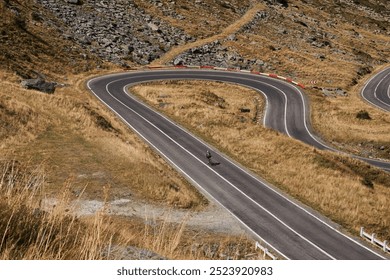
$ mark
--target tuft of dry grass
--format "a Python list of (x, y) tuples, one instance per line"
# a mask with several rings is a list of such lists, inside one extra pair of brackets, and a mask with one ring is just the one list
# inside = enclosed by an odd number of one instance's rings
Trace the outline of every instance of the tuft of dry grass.
[(123, 217), (119, 216), (112, 217), (114, 230), (120, 233), (127, 235), (131, 234), (129, 245), (136, 248), (142, 248), (155, 253), (157, 258), (161, 258), (187, 260), (187, 259), (206, 260), (240, 259), (253, 260), (263, 259), (262, 252), (256, 249), (254, 241), (246, 235), (235, 236), (224, 234), (218, 234), (205, 231), (201, 231), (187, 226), (185, 217), (180, 223), (168, 223), (170, 213), (160, 217), (146, 217), (142, 220), (129, 220)]
[(18, 162), (1, 161), (0, 170), (1, 177), (0, 184), (0, 259), (103, 259), (102, 250), (111, 243), (113, 235), (108, 229), (108, 225), (103, 223), (104, 212), (96, 214), (92, 223), (81, 222), (73, 213), (69, 212), (69, 191), (66, 187), (59, 195), (58, 204), (48, 211), (43, 210), (41, 205), (42, 189), (44, 182), (44, 174), (39, 167), (30, 171)]
[[(361, 162), (342, 155), (335, 155), (329, 152), (316, 150), (300, 142), (263, 127), (252, 121), (254, 116), (241, 113), (239, 109), (243, 106), (254, 109), (253, 100), (257, 93), (240, 87), (211, 82), (176, 81), (172, 83), (166, 82), (160, 82), (134, 86), (131, 91), (175, 120), (215, 146), (259, 175), (283, 190), (337, 222), (353, 233), (358, 233), (361, 226), (379, 234), (383, 238), (389, 238), (390, 210), (387, 206), (390, 202), (390, 175)], [(218, 104), (205, 102), (203, 96), (205, 91), (209, 91), (220, 99), (224, 100), (225, 105), (221, 108)], [(366, 178), (373, 183), (373, 187), (367, 187)], [(161, 96), (165, 96), (161, 107)]]

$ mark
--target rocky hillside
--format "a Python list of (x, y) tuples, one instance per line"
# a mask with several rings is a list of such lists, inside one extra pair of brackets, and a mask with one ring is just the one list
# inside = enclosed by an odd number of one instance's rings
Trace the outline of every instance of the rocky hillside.
[(76, 44), (72, 41), (65, 38), (60, 30), (52, 27), (55, 25), (63, 25), (63, 23), (40, 5), (34, 1), (27, 0), (13, 1), (0, 0), (0, 14), (1, 18), (0, 25), (0, 55), (1, 69), (9, 72), (14, 73), (23, 78), (36, 77), (36, 71), (51, 77), (60, 75), (60, 76), (87, 71), (95, 68), (101, 63), (100, 59), (90, 53), (85, 53), (81, 45)]
[[(207, 64), (225, 67), (255, 68), (265, 71), (275, 71), (304, 81), (320, 79), (319, 68), (337, 77), (321, 81), (325, 84), (335, 83), (343, 87), (350, 85), (377, 66), (388, 62), (389, 55), (388, 46), (389, 42), (390, 4), (387, 0), (375, 1), (371, 0), (311, 1), (292, 0), (288, 1), (251, 1), (247, 0), (215, 1), (206, 0), (192, 1), (179, 0), (174, 2), (155, 0), (144, 1), (136, 0), (97, 1), (91, 0), (75, 1), (35, 0), (1, 1), (1, 12), (4, 19), (1, 23), (1, 65), (23, 76), (28, 76), (26, 69), (32, 69), (43, 72), (69, 72), (78, 72), (93, 69), (104, 61), (108, 61), (123, 67), (149, 64), (176, 46), (181, 45), (217, 34), (244, 14), (253, 3), (263, 2), (266, 7), (238, 31), (221, 40), (214, 41), (202, 46), (185, 51), (170, 62), (172, 64)], [(342, 63), (349, 72), (343, 80), (335, 72)]]
[(68, 1), (44, 0), (35, 1), (40, 4), (46, 9), (52, 12), (64, 25), (53, 25), (58, 31), (62, 33), (64, 38), (72, 40), (82, 47), (86, 51), (95, 54), (101, 58), (119, 64), (125, 65), (129, 62), (133, 62), (141, 65), (145, 65), (157, 58), (170, 49), (170, 47), (179, 44), (184, 44), (195, 39), (180, 29), (172, 26), (168, 23), (146, 12), (132, 1), (119, 0), (115, 1), (94, 1), (90, 0), (84, 1)]

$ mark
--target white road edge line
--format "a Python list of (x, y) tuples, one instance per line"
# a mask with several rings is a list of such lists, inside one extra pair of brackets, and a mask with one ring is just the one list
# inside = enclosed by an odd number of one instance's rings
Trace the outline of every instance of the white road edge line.
[[(388, 112), (385, 109), (375, 104), (366, 98), (365, 93), (366, 88), (373, 79), (377, 76), (384, 72), (385, 72), (390, 69), (390, 68), (386, 68), (378, 73), (374, 76), (369, 79), (361, 91), (361, 95), (363, 98), (365, 100), (370, 104), (375, 107), (385, 111)], [(376, 93), (374, 93), (375, 98), (376, 97)], [(389, 99), (390, 97), (390, 92), (389, 94)], [(387, 105), (390, 105), (388, 104), (384, 103)], [(389, 88), (390, 90), (390, 85)]]
[[(388, 87), (387, 93), (389, 100), (390, 98), (390, 84)], [(390, 105), (390, 104), (389, 103), (389, 105)]]
[(375, 88), (374, 93), (375, 98), (380, 102), (386, 106), (390, 106), (390, 105), (385, 102), (384, 102), (380, 99), (377, 97), (377, 91), (381, 83), (389, 76), (390, 76), (390, 73), (389, 73), (383, 77), (379, 82)]

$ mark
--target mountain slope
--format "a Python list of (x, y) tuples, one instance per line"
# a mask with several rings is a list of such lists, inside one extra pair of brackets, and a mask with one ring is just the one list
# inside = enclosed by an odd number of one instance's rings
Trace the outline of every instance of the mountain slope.
[[(45, 167), (46, 191), (54, 196), (63, 184), (69, 187), (74, 199), (87, 186), (83, 195), (86, 200), (102, 202), (104, 198), (103, 190), (109, 189), (111, 202), (134, 199), (166, 210), (173, 209), (190, 214), (215, 211), (214, 207), (103, 106), (89, 94), (84, 85), (86, 79), (94, 75), (153, 64), (168, 63), (200, 64), (253, 69), (289, 76), (306, 84), (312, 108), (312, 123), (320, 135), (339, 148), (366, 156), (389, 158), (389, 116), (372, 108), (361, 100), (358, 94), (360, 88), (371, 73), (388, 65), (390, 40), (389, 19), (390, 4), (387, 0), (333, 1), (314, 1), (292, 0), (287, 1), (211, 0), (189, 1), (133, 0), (100, 1), (84, 0), (77, 6), (66, 1), (44, 0), (0, 0), (0, 78), (0, 160), (14, 159), (32, 166), (41, 164)], [(163, 252), (150, 243), (148, 248), (168, 257), (195, 258), (219, 258), (217, 254), (208, 254), (208, 249), (219, 243), (221, 236), (229, 241), (229, 234), (216, 231), (195, 232), (189, 227), (177, 251)], [(360, 189), (362, 173), (351, 171), (340, 158), (330, 156), (317, 156), (312, 150), (279, 135), (288, 150), (299, 147), (316, 159), (316, 163), (338, 177), (353, 179)], [(38, 76), (60, 83), (53, 96), (21, 88), (20, 80)], [(114, 217), (119, 229), (122, 225), (131, 226), (135, 232), (145, 228), (145, 215), (139, 213), (136, 217)], [(372, 202), (376, 197), (387, 193), (387, 188), (379, 183), (372, 190), (362, 189), (363, 193), (372, 196), (370, 201), (358, 201), (369, 208), (375, 208)], [(381, 236), (388, 236), (388, 220), (376, 221), (371, 218), (366, 221), (366, 229), (378, 230)], [(224, 86), (200, 84), (201, 94), (218, 95), (218, 90), (227, 92)], [(271, 158), (274, 133), (263, 129), (262, 133), (267, 141), (265, 153)], [(201, 234), (207, 247), (198, 246), (195, 255), (192, 250), (192, 236)], [(362, 121), (355, 118), (359, 110), (367, 110), (372, 117), (372, 121)], [(244, 252), (254, 252), (246, 238)], [(270, 177), (270, 180), (282, 185), (290, 182)], [(238, 95), (242, 91), (231, 88), (228, 92)], [(224, 222), (229, 219), (216, 210)], [(233, 247), (238, 248), (240, 242), (234, 239)], [(365, 166), (363, 172), (376, 173)], [(132, 242), (137, 246), (142, 245), (142, 240)], [(259, 133), (254, 125), (253, 138)], [(387, 215), (386, 209), (374, 209)], [(352, 224), (352, 232), (361, 225)], [(318, 177), (318, 183), (329, 178)], [(250, 19), (242, 18), (249, 11)], [(302, 194), (301, 184), (295, 184)], [(230, 221), (231, 228), (236, 227), (236, 223)], [(238, 126), (247, 124), (236, 120)], [(167, 84), (162, 92), (170, 89)], [(274, 164), (277, 172), (278, 160)], [(337, 216), (339, 223), (344, 221)]]

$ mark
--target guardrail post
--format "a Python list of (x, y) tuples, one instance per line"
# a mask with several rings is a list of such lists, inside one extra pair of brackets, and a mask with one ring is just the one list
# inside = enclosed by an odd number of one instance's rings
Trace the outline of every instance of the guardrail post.
[(386, 240), (382, 242), (378, 239), (376, 239), (376, 234), (374, 233), (370, 235), (369, 233), (364, 232), (364, 227), (361, 227), (360, 230), (360, 236), (362, 237), (373, 244), (379, 247), (385, 252), (387, 253), (388, 251), (390, 254), (390, 247), (388, 246), (389, 242), (389, 241)]
[(263, 252), (263, 258), (265, 259), (266, 256), (268, 256), (274, 260), (275, 260), (278, 258), (272, 254), (268, 249), (269, 248), (263, 247), (265, 246), (260, 245), (260, 243), (256, 241), (255, 246), (256, 249), (261, 249)]

